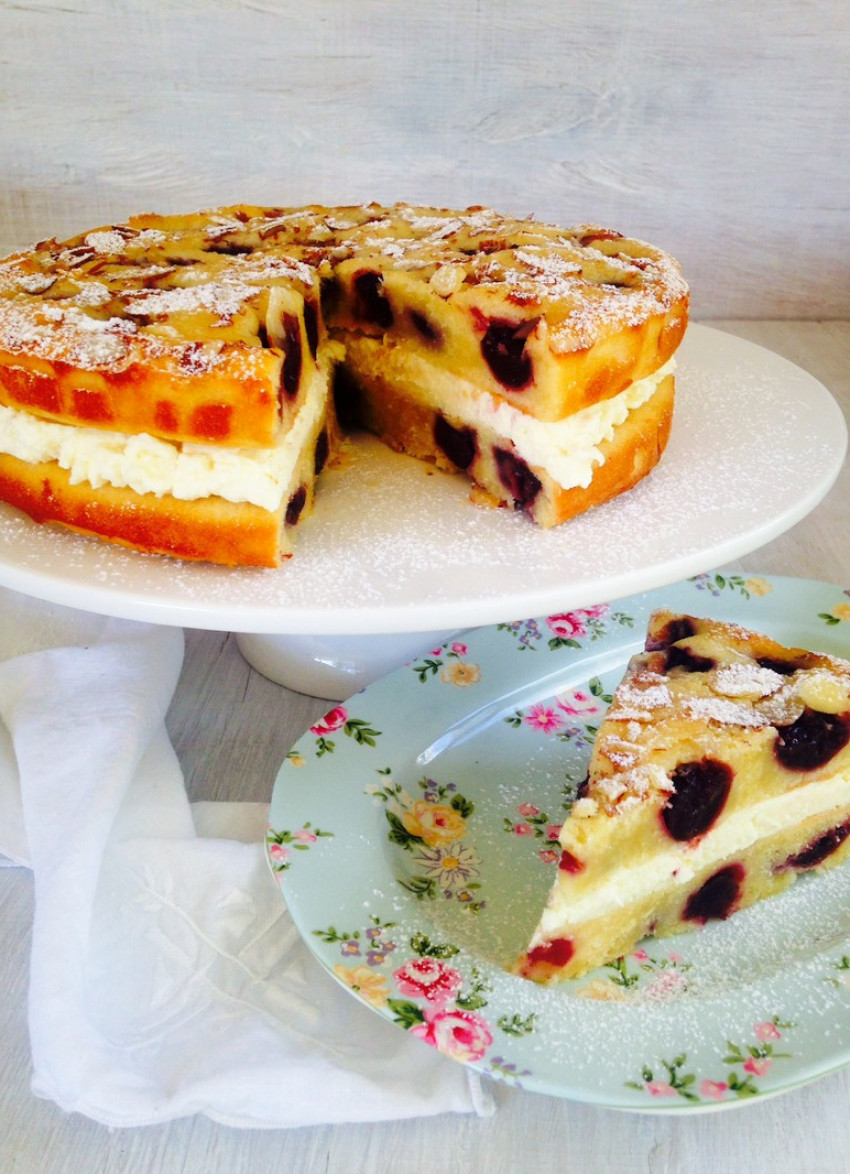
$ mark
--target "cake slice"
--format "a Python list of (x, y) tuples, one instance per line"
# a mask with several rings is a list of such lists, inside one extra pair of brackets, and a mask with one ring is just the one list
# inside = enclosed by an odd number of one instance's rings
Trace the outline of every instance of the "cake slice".
[(850, 661), (786, 646), (734, 624), (658, 610), (649, 620), (645, 651), (633, 657), (595, 740), (587, 780), (561, 829), (559, 868), (541, 919), (516, 969), (523, 976), (547, 984), (574, 977), (623, 955), (645, 936), (681, 932), (730, 915), (789, 886), (799, 873), (837, 866), (850, 853)]

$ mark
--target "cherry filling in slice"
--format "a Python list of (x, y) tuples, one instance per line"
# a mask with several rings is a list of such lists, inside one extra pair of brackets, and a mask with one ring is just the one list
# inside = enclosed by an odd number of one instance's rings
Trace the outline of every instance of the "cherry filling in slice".
[(378, 326), (385, 329), (390, 327), (394, 320), (392, 308), (383, 289), (383, 277), (378, 271), (364, 270), (356, 274), (353, 280), (353, 284), (356, 297), (355, 314), (360, 320), (373, 323)]
[(442, 332), (428, 317), (419, 311), (411, 309), (409, 313), (410, 319), (413, 326), (419, 335), (428, 343), (434, 346), (438, 346), (442, 344)]
[(316, 360), (318, 351), (319, 335), (318, 312), (315, 302), (305, 298), (304, 305), (304, 319), (305, 329), (309, 350), (314, 361)]
[(286, 511), (285, 520), (287, 525), (293, 526), (297, 523), (306, 504), (307, 496), (307, 487), (302, 485), (296, 491), (289, 500)]
[(324, 429), (318, 436), (314, 452), (314, 472), (317, 477), (320, 474), (326, 465), (329, 455), (329, 438), (327, 433)]
[(739, 900), (746, 871), (741, 863), (735, 863), (722, 868), (709, 877), (700, 888), (690, 895), (683, 910), (683, 919), (703, 923), (709, 920), (724, 920), (730, 916)]
[(281, 374), (281, 392), (288, 400), (295, 398), (299, 389), (302, 365), (302, 350), (299, 318), (295, 315), (287, 312), (283, 318), (282, 327), (283, 331), (282, 342), (284, 357)]
[(662, 822), (668, 834), (675, 840), (681, 842), (691, 840), (705, 833), (715, 822), (727, 801), (733, 777), (732, 767), (717, 759), (705, 758), (698, 761), (680, 763), (672, 773), (671, 778), (674, 788), (661, 812)]
[(816, 867), (836, 851), (850, 834), (850, 820), (832, 828), (810, 843), (799, 852), (791, 856), (779, 867), (778, 871), (784, 871), (788, 869), (804, 870)]
[(530, 950), (527, 955), (527, 962), (532, 966), (542, 963), (554, 967), (561, 967), (567, 965), (573, 956), (575, 947), (571, 938), (556, 938)]
[(494, 377), (504, 386), (513, 390), (522, 390), (532, 381), (533, 367), (531, 358), (525, 351), (527, 339), (535, 328), (537, 319), (516, 323), (504, 320), (490, 320), (480, 345), (482, 354)]
[(512, 499), (516, 508), (527, 509), (532, 506), (542, 487), (542, 483), (527, 464), (514, 453), (494, 446), (492, 450), (500, 482)]
[(670, 673), (677, 669), (681, 673), (707, 672), (716, 665), (716, 661), (712, 658), (700, 655), (685, 647), (674, 644), (667, 649), (665, 653), (666, 672)]
[(826, 764), (841, 751), (850, 739), (850, 713), (832, 714), (822, 712), (806, 707), (796, 720), (788, 725), (777, 726), (777, 738), (774, 744), (774, 755), (780, 764), (790, 770), (805, 771), (814, 770)]
[(647, 638), (645, 646), (645, 651), (658, 651), (696, 634), (696, 624), (690, 617), (680, 616), (672, 619), (662, 628)]
[(454, 427), (442, 414), (437, 414), (434, 421), (434, 438), (437, 445), (446, 456), (461, 470), (468, 470), (474, 461), (478, 450), (476, 431), (469, 427)]

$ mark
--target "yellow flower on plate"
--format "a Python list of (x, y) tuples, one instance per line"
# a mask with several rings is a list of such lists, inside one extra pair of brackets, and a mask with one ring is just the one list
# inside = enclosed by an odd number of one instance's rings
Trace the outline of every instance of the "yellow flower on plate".
[(385, 1005), (389, 994), (389, 990), (386, 979), (383, 975), (372, 970), (366, 965), (359, 965), (355, 967), (346, 967), (336, 963), (333, 969), (334, 974), (353, 991), (357, 993), (372, 1006), (381, 1007)]
[(400, 817), (403, 826), (410, 835), (420, 839), (428, 846), (449, 845), (462, 839), (466, 831), (466, 821), (462, 815), (452, 807), (423, 800), (416, 800)]
[(744, 585), (746, 590), (752, 595), (757, 596), (764, 596), (770, 593), (773, 589), (771, 584), (761, 577), (754, 577), (746, 580)]
[(481, 675), (479, 666), (474, 664), (457, 660), (449, 663), (443, 668), (439, 678), (445, 683), (454, 685), (458, 687), (467, 687), (480, 681)]
[(850, 621), (850, 603), (845, 603), (841, 602), (831, 609), (831, 615), (841, 621)]

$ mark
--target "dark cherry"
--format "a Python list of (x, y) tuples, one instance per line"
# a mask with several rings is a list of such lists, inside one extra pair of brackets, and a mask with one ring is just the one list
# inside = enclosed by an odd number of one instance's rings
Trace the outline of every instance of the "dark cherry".
[(556, 967), (564, 966), (570, 961), (574, 953), (574, 944), (571, 938), (558, 938), (530, 950), (527, 956), (528, 962), (532, 964), (544, 963)]
[(431, 345), (438, 346), (442, 344), (442, 333), (439, 328), (428, 319), (425, 315), (418, 311), (410, 309), (410, 319), (412, 324), (420, 336)]
[(533, 370), (531, 358), (525, 352), (527, 338), (536, 325), (536, 320), (525, 321), (518, 324), (504, 320), (491, 320), (480, 344), (483, 356), (495, 378), (506, 387), (515, 390), (521, 390), (531, 382)]
[(305, 331), (310, 352), (314, 362), (317, 357), (319, 336), (318, 319), (318, 311), (315, 302), (309, 300), (305, 300), (304, 305), (304, 317)]
[(326, 320), (336, 312), (342, 300), (342, 289), (338, 278), (334, 277), (322, 278), (320, 289), (320, 302), (322, 314)]
[(793, 661), (768, 657), (759, 657), (756, 662), (763, 668), (769, 669), (781, 675), (787, 676), (793, 674), (800, 665)]
[(733, 911), (740, 897), (745, 871), (743, 865), (736, 863), (722, 868), (707, 879), (701, 887), (688, 898), (683, 913), (684, 919), (701, 923), (711, 920), (722, 920), (728, 918)]
[(327, 432), (323, 430), (318, 436), (314, 453), (314, 472), (317, 477), (326, 465), (329, 454), (329, 440)]
[(840, 752), (850, 739), (850, 712), (842, 714), (828, 714), (807, 707), (793, 723), (777, 727), (777, 736), (774, 746), (774, 755), (780, 764), (790, 770), (803, 771), (814, 770), (824, 765)]
[(787, 869), (804, 870), (814, 868), (836, 851), (850, 834), (850, 819), (842, 824), (833, 827), (809, 844), (799, 852), (787, 858), (778, 871), (783, 871)]
[(661, 812), (661, 819), (668, 834), (675, 840), (681, 842), (691, 840), (705, 833), (717, 819), (727, 800), (734, 773), (729, 765), (717, 759), (704, 758), (700, 760), (682, 763), (676, 767), (671, 776), (674, 788)]
[(466, 470), (471, 466), (477, 454), (477, 436), (475, 430), (469, 427), (456, 427), (449, 423), (441, 414), (437, 414), (434, 423), (434, 438), (436, 443), (445, 454), (459, 469)]
[(558, 867), (559, 871), (563, 871), (573, 875), (582, 872), (585, 866), (576, 856), (567, 850), (563, 850), (560, 857)]
[(300, 325), (298, 317), (290, 313), (285, 313), (283, 320), (283, 331), (282, 346), (284, 353), (284, 358), (281, 376), (281, 390), (286, 397), (291, 399), (296, 396), (299, 388), (302, 365), (302, 351)]
[(298, 521), (301, 514), (305, 506), (307, 497), (307, 490), (306, 486), (301, 486), (291, 497), (287, 506), (285, 519), (287, 525), (295, 525)]
[(364, 270), (355, 275), (353, 282), (356, 297), (355, 314), (360, 320), (370, 322), (382, 328), (388, 328), (393, 324), (394, 318), (392, 308), (383, 290), (383, 277), (378, 271)]
[(673, 644), (665, 652), (666, 672), (678, 670), (683, 673), (706, 672), (715, 667), (717, 662), (712, 658), (693, 653), (690, 649)]
[(251, 246), (231, 241), (222, 240), (208, 244), (205, 251), (217, 254), (234, 256), (250, 254), (254, 251)]
[(697, 628), (695, 622), (690, 617), (680, 616), (670, 621), (654, 635), (647, 637), (645, 647), (646, 651), (655, 651), (666, 648), (680, 640), (688, 638), (696, 634)]
[(493, 455), (497, 468), (499, 479), (513, 500), (516, 508), (522, 509), (531, 507), (542, 487), (541, 482), (526, 463), (514, 453), (507, 450), (493, 447)]
[(357, 427), (360, 415), (360, 407), (362, 396), (360, 388), (357, 382), (344, 365), (340, 364), (335, 367), (333, 377), (333, 391), (335, 408), (340, 424), (345, 431), (351, 431)]

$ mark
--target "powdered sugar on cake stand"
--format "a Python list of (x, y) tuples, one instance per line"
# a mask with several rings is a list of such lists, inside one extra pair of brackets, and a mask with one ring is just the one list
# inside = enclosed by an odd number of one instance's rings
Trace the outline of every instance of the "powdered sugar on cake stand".
[(842, 413), (828, 391), (809, 374), (768, 350), (705, 326), (692, 325), (678, 353), (677, 399), (672, 436), (661, 464), (633, 491), (549, 532), (532, 526), (522, 515), (470, 506), (467, 481), (390, 452), (368, 436), (354, 441), (342, 467), (325, 473), (314, 516), (299, 531), (295, 557), (279, 570), (228, 569), (137, 554), (51, 527), (39, 527), (9, 507), (0, 507), (0, 584), (55, 602), (125, 618), (237, 633), (244, 656), (266, 675), (298, 690), (338, 700), (458, 630), (586, 606), (664, 585), (711, 568), (759, 548), (804, 518), (829, 491), (844, 461), (848, 437)]

